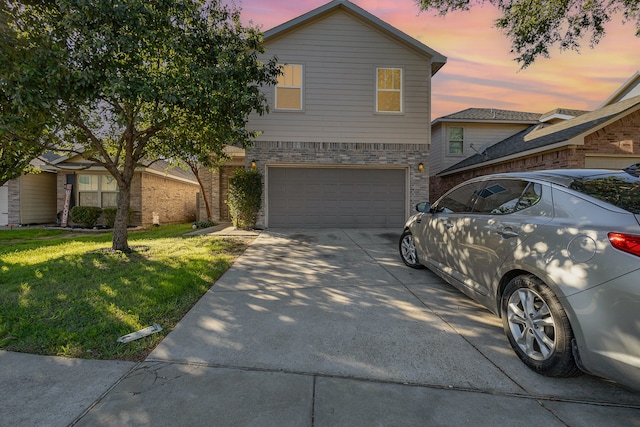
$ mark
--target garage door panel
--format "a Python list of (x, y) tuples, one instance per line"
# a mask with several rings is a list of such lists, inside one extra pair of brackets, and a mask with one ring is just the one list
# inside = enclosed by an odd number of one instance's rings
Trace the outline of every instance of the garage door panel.
[(337, 168), (272, 168), (268, 171), (268, 211), (270, 227), (401, 227), (405, 219), (406, 171), (401, 169), (359, 169)]

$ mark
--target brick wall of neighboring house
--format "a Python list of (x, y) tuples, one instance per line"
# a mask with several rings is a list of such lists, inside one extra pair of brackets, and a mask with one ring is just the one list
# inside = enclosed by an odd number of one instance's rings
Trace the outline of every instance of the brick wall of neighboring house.
[(560, 150), (548, 152), (476, 169), (443, 177), (433, 176), (430, 181), (430, 201), (433, 202), (445, 192), (454, 186), (470, 178), (494, 173), (549, 169), (574, 168), (586, 168), (586, 156), (597, 156), (630, 157), (629, 164), (635, 163), (640, 151), (640, 111), (636, 111), (584, 137), (584, 145), (570, 146)]
[[(132, 213), (130, 225), (139, 226), (139, 225), (148, 226), (153, 224), (153, 211), (157, 214), (159, 224), (187, 222), (195, 221), (196, 215), (197, 194), (199, 187), (196, 183), (184, 182), (162, 175), (158, 175), (145, 172), (135, 172), (132, 183), (130, 201), (130, 206)], [(57, 177), (57, 209), (59, 218), (64, 208), (65, 188), (67, 172), (58, 172)], [(102, 218), (98, 224), (103, 224)]]
[(8, 224), (20, 224), (20, 182), (19, 178), (15, 179), (7, 181), (8, 189)]
[[(140, 203), (135, 199), (135, 205), (141, 207), (137, 211), (140, 215), (139, 219), (142, 225), (146, 226), (154, 224), (154, 212), (160, 224), (188, 222), (196, 221), (196, 214), (197, 194), (199, 190), (198, 184), (181, 181), (162, 175), (147, 173), (137, 174), (132, 185), (140, 189), (133, 192), (136, 198), (140, 198)], [(134, 199), (132, 195), (131, 206), (134, 207)]]
[[(389, 166), (396, 167), (409, 167), (410, 172), (409, 181), (409, 206), (413, 207), (418, 203), (425, 200), (428, 194), (429, 178), (426, 167), (429, 163), (428, 154), (428, 146), (420, 144), (372, 143), (339, 143), (317, 142), (256, 142), (247, 158), (247, 167), (251, 159), (256, 159), (259, 171), (264, 176), (267, 165), (325, 165), (329, 166), (340, 165), (345, 165), (357, 167), (369, 165), (373, 167)], [(257, 224), (265, 225), (265, 192), (263, 191), (262, 209), (259, 214)], [(417, 166), (420, 162), (426, 166), (423, 172), (419, 172)]]
[(580, 148), (583, 153), (587, 155), (591, 154), (606, 155), (640, 155), (640, 111), (637, 111), (585, 137), (585, 141), (584, 146)]

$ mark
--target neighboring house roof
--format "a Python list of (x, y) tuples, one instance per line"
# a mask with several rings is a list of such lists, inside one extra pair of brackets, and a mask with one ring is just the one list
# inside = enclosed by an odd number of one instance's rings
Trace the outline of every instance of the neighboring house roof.
[(301, 26), (321, 18), (328, 14), (333, 13), (338, 10), (345, 11), (357, 19), (366, 23), (411, 49), (429, 58), (431, 65), (431, 75), (434, 75), (441, 67), (445, 65), (447, 58), (436, 51), (390, 25), (354, 4), (346, 0), (335, 0), (333, 1), (269, 30), (264, 33), (264, 41), (268, 43), (270, 41), (280, 37), (296, 29)]
[[(40, 166), (42, 170), (53, 171), (76, 171), (89, 170), (93, 171), (105, 169), (101, 166), (88, 160), (80, 162), (70, 162), (69, 160), (80, 156), (77, 154), (62, 156), (50, 152), (45, 154), (47, 163), (42, 162)], [(173, 166), (166, 160), (158, 160), (142, 168), (146, 171), (157, 174), (162, 174), (180, 180), (195, 182), (196, 178), (192, 171), (183, 169), (179, 167)]]
[(538, 123), (541, 113), (534, 113), (495, 109), (493, 108), (469, 108), (464, 110), (441, 117), (435, 120), (432, 125), (441, 122), (459, 122), (506, 123), (533, 124)]
[(638, 71), (633, 75), (624, 83), (608, 98), (597, 108), (602, 108), (625, 99), (640, 95), (640, 71)]
[(489, 147), (481, 153), (475, 154), (442, 171), (437, 175), (445, 175), (456, 172), (513, 158), (521, 157), (526, 154), (533, 153), (572, 144), (583, 144), (583, 137), (607, 125), (611, 122), (634, 111), (640, 110), (640, 95), (632, 98), (613, 104), (592, 112), (585, 113), (577, 117), (551, 125), (544, 126), (538, 125), (532, 126), (527, 129)]
[(590, 112), (585, 110), (580, 110), (561, 108), (557, 108), (541, 115), (539, 119), (540, 122), (550, 122), (560, 120), (568, 120), (581, 115)]

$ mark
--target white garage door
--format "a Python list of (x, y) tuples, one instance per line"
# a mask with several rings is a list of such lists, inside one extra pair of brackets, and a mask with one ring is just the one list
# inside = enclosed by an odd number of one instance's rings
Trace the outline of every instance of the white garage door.
[(340, 228), (401, 227), (406, 217), (406, 169), (309, 168), (285, 168), (271, 167), (268, 171), (268, 227), (335, 227)]
[(4, 226), (8, 225), (8, 185), (6, 184), (0, 187), (0, 226)]

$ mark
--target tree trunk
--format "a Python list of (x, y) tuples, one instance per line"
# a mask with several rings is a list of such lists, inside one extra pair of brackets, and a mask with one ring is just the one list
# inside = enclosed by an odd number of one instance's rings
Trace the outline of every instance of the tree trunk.
[(205, 188), (201, 180), (199, 172), (197, 166), (195, 166), (190, 163), (188, 163), (198, 182), (200, 187), (206, 210), (207, 221), (212, 222), (212, 216), (210, 207)]
[(119, 197), (117, 210), (114, 224), (112, 244), (112, 249), (129, 253), (130, 249), (128, 245), (128, 220), (130, 204), (130, 192), (131, 184), (130, 186), (131, 179), (129, 179), (128, 185), (119, 187)]

